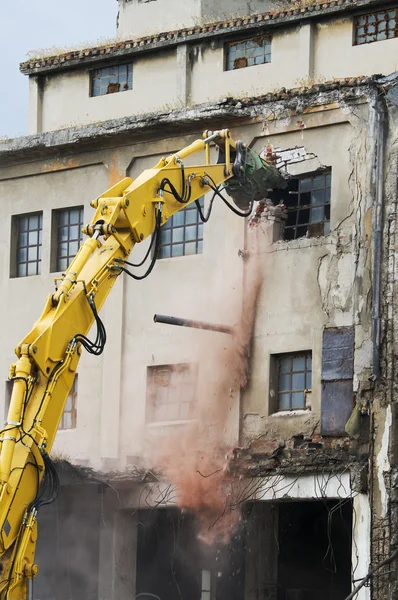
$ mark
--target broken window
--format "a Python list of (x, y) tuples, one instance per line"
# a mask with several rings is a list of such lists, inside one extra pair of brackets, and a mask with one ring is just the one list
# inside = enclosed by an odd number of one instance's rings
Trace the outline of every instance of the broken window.
[[(198, 254), (202, 253), (203, 249), (203, 224), (200, 219), (195, 203), (193, 203), (186, 208), (176, 213), (162, 226), (160, 235), (159, 258), (166, 258)], [(199, 199), (202, 211), (204, 207), (204, 197)]]
[(122, 65), (116, 65), (99, 69), (93, 70), (91, 74), (91, 96), (94, 97), (125, 91), (132, 90), (133, 86), (132, 78), (133, 72), (133, 64), (124, 64)]
[(226, 48), (226, 70), (234, 70), (247, 67), (271, 62), (271, 38), (267, 36), (258, 37), (229, 43)]
[(276, 189), (268, 192), (268, 197), (275, 205), (282, 204), (287, 207), (288, 216), (285, 228), (284, 239), (289, 240), (305, 237), (316, 237), (330, 234), (330, 208), (331, 186), (331, 171), (327, 170), (303, 176), (290, 178), (286, 189), (282, 190)]
[(15, 251), (16, 253), (15, 268), (11, 267), (11, 276), (22, 277), (40, 274), (41, 270), (42, 246), (42, 234), (43, 212), (21, 215), (13, 218), (12, 228), (15, 233), (16, 246)]
[(76, 374), (72, 387), (68, 395), (63, 414), (60, 421), (58, 429), (61, 430), (75, 429), (76, 425), (77, 409), (76, 411), (77, 397), (78, 375)]
[(164, 422), (171, 421), (188, 420), (192, 418), (194, 414), (194, 407), (196, 391), (196, 370), (192, 365), (186, 364), (180, 364), (176, 365), (167, 365), (163, 366), (149, 367), (147, 375), (148, 382), (147, 393), (147, 422)]
[(397, 10), (396, 8), (392, 8), (355, 17), (354, 24), (354, 29), (355, 33), (354, 38), (354, 43), (357, 45), (394, 38), (398, 37)]
[(308, 351), (299, 353), (276, 355), (273, 357), (275, 373), (276, 403), (274, 402), (275, 411), (280, 411), (302, 409), (306, 408), (306, 392), (310, 391), (312, 387), (312, 353)]
[(52, 271), (65, 271), (77, 253), (79, 248), (83, 240), (82, 226), (83, 228), (83, 214), (84, 210), (81, 205), (80, 207), (70, 208), (55, 211), (53, 222), (55, 229), (56, 244), (57, 248), (55, 264), (52, 265)]

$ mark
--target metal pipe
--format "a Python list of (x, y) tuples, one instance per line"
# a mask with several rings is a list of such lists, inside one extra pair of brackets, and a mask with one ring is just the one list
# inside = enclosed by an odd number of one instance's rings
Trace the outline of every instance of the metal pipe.
[(204, 330), (211, 331), (233, 335), (234, 331), (234, 328), (229, 326), (218, 324), (214, 324), (206, 322), (175, 317), (155, 314), (154, 317), (154, 322), (177, 326), (193, 328)]
[(374, 380), (380, 376), (380, 335), (381, 327), (380, 306), (381, 284), (382, 239), (383, 217), (383, 196), (384, 174), (384, 124), (385, 114), (383, 102), (376, 96), (374, 100), (373, 109), (375, 113), (376, 120), (375, 127), (376, 134), (375, 138), (376, 146), (375, 166), (374, 170), (375, 176), (375, 190), (373, 214), (373, 273), (372, 302), (372, 339), (373, 343), (372, 362), (372, 374), (371, 378)]
[(29, 578), (28, 581), (28, 600), (32, 600), (34, 599), (33, 588), (33, 578)]

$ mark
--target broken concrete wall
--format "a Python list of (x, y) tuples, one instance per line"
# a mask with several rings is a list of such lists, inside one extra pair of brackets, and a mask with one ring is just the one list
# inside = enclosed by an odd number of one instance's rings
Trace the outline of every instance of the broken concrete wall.
[[(37, 133), (139, 114), (145, 111), (159, 111), (217, 101), (224, 97), (244, 98), (272, 92), (276, 89), (307, 85), (313, 81), (331, 80), (337, 77), (352, 77), (379, 73), (388, 74), (396, 68), (394, 54), (398, 46), (398, 38), (379, 41), (375, 44), (354, 45), (353, 40), (353, 21), (351, 17), (320, 19), (315, 23), (290, 19), (285, 21), (283, 15), (276, 27), (267, 20), (257, 27), (256, 22), (226, 21), (217, 27), (207, 26), (203, 36), (199, 27), (178, 32), (166, 32), (162, 35), (153, 34), (144, 39), (126, 43), (121, 47), (100, 47), (27, 63), (22, 66), (24, 72), (30, 74), (30, 133)], [(226, 71), (227, 54), (229, 42), (266, 35), (271, 41), (271, 62)], [(133, 64), (133, 90), (91, 97), (91, 70), (119, 63)], [(156, 1), (138, 4), (139, 10), (158, 10)], [(134, 8), (133, 3), (128, 3), (125, 10)]]
[[(250, 383), (242, 395), (240, 408), (234, 398), (232, 419), (224, 436), (229, 445), (247, 445), (246, 472), (256, 475), (266, 472), (300, 473), (313, 470), (331, 472), (357, 469), (357, 494), (366, 492), (366, 444), (343, 438), (321, 438), (319, 424), (322, 408), (322, 334), (324, 327), (355, 327), (354, 391), (366, 409), (373, 388), (364, 386), (371, 372), (370, 272), (371, 262), (373, 184), (369, 171), (373, 164), (372, 114), (369, 105), (375, 91), (370, 84), (322, 91), (254, 101), (224, 114), (224, 124), (234, 126), (234, 137), (243, 139), (259, 151), (271, 144), (276, 148), (304, 147), (311, 158), (287, 167), (290, 175), (298, 176), (323, 166), (332, 167), (331, 235), (323, 237), (305, 237), (290, 241), (274, 239), (261, 256), (264, 281), (254, 339)], [(222, 345), (217, 336), (206, 332), (166, 331), (151, 322), (155, 312), (182, 316), (222, 322), (227, 318), (223, 301), (233, 282), (243, 283), (246, 224), (216, 203), (213, 218), (205, 229), (203, 254), (160, 260), (151, 278), (139, 283), (120, 279), (102, 314), (109, 334), (108, 346), (102, 360), (84, 357), (80, 367), (77, 429), (59, 433), (54, 452), (104, 471), (127, 471), (139, 463), (145, 450), (143, 433), (150, 431), (155, 444), (159, 431), (181, 432), (185, 423), (147, 424), (147, 366), (196, 361), (196, 345), (208, 345), (210, 359)], [(12, 356), (11, 347), (27, 332), (42, 306), (46, 294), (51, 288), (51, 209), (85, 204), (127, 174), (134, 177), (161, 157), (180, 148), (199, 136), (200, 111), (188, 111), (155, 126), (156, 114), (141, 122), (147, 129), (147, 139), (138, 140), (138, 129), (114, 143), (111, 138), (132, 124), (104, 124), (100, 134), (90, 137), (88, 131), (81, 131), (87, 147), (63, 157), (37, 160), (33, 153), (35, 144), (49, 153), (80, 130), (11, 142), (4, 146), (8, 163), (0, 169), (5, 215), (1, 228), (4, 314), (9, 327), (1, 345), (4, 379)], [(313, 382), (310, 408), (296, 414), (275, 415), (269, 411), (269, 367), (271, 354), (302, 350), (313, 351)], [(12, 216), (26, 211), (26, 197), (32, 210), (44, 210), (44, 226), (42, 275), (26, 279), (9, 279)], [(387, 403), (381, 387), (372, 412), (376, 469), (373, 474), (374, 518), (382, 517), (381, 473), (387, 492), (392, 458), (388, 453), (390, 424)], [(388, 150), (386, 203), (394, 202), (394, 156), (395, 134), (392, 130), (387, 143)], [(215, 123), (221, 121), (219, 105), (205, 108)], [(390, 251), (389, 290), (391, 298), (393, 247)], [(386, 221), (392, 233), (394, 212), (391, 208)], [(109, 541), (105, 531), (102, 548), (104, 553)], [(23, 300), (28, 296), (32, 298), (28, 311)], [(174, 133), (178, 125), (186, 132)], [(146, 251), (138, 247), (138, 257)]]

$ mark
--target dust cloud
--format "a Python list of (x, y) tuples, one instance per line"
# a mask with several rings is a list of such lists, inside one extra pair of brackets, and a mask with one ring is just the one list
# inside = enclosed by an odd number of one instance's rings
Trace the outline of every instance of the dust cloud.
[(236, 509), (236, 498), (242, 484), (228, 468), (231, 447), (239, 440), (239, 392), (248, 382), (250, 349), (258, 297), (262, 283), (259, 254), (253, 250), (246, 259), (243, 271), (240, 275), (240, 281), (234, 281), (224, 292), (224, 297), (218, 300), (222, 305), (226, 323), (235, 323), (235, 332), (233, 336), (203, 332), (196, 332), (195, 344), (197, 353), (198, 379), (195, 420), (184, 426), (170, 428), (171, 432), (149, 446), (148, 466), (157, 470), (174, 487), (180, 509), (192, 512), (196, 517), (200, 539), (207, 544), (228, 542), (240, 519), (240, 510)]

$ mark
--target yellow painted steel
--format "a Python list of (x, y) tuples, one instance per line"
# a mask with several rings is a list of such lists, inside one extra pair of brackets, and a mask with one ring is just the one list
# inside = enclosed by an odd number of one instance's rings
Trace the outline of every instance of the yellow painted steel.
[[(218, 144), (223, 146), (227, 163), (211, 165), (207, 141), (199, 140), (175, 154), (163, 159), (154, 168), (144, 171), (134, 182), (127, 177), (91, 203), (96, 210), (92, 223), (83, 229), (89, 236), (59, 282), (57, 291), (49, 296), (42, 314), (26, 337), (16, 348), (17, 362), (9, 370), (14, 383), (7, 421), (0, 435), (0, 600), (27, 600), (28, 580), (36, 575), (38, 568), (34, 561), (37, 530), (36, 511), (29, 506), (35, 498), (44, 474), (44, 455), (51, 450), (68, 395), (73, 383), (81, 351), (80, 343), (69, 343), (78, 334), (87, 335), (95, 320), (87, 298), (93, 297), (97, 310), (101, 308), (120, 273), (118, 260), (127, 258), (134, 246), (155, 231), (157, 210), (162, 206), (162, 225), (175, 213), (184, 208), (210, 190), (205, 182), (208, 175), (217, 185), (231, 177), (230, 148), (235, 146), (227, 129), (215, 134)], [(159, 195), (159, 185), (166, 176), (177, 190), (181, 190), (181, 161), (190, 155), (206, 149), (206, 164), (202, 165), (185, 167), (185, 178), (190, 181), (192, 191), (189, 203), (181, 204), (170, 194)]]

